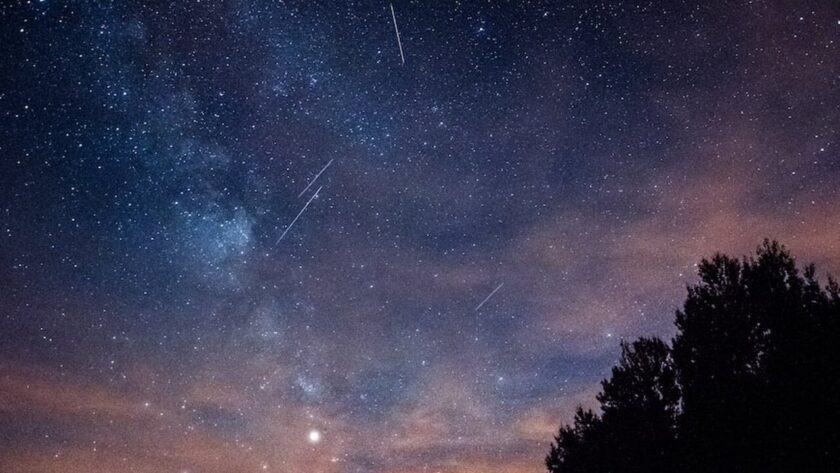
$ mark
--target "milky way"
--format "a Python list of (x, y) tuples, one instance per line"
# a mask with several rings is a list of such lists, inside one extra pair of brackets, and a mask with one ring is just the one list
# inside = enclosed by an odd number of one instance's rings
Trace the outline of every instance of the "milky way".
[(822, 271), (840, 272), (840, 6), (835, 2), (423, 2), (281, 2), (277, 1), (79, 2), (46, 1), (3, 2), (0, 14), (0, 470), (18, 473), (159, 472), (537, 472), (553, 432), (577, 405), (592, 406), (599, 383), (617, 358), (620, 339), (673, 333), (672, 319), (701, 258), (720, 250), (737, 256), (752, 251), (764, 237), (776, 238)]

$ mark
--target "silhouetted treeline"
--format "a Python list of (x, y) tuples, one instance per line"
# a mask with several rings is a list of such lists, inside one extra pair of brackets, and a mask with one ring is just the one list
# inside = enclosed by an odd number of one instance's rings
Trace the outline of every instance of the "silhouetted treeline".
[(700, 283), (690, 287), (683, 309), (676, 314), (677, 333), (670, 346), (657, 338), (642, 338), (630, 344), (623, 343), (620, 360), (599, 394), (600, 414), (578, 409), (573, 424), (561, 428), (545, 461), (550, 473), (611, 472), (721, 472), (840, 471), (840, 286), (830, 278), (826, 287), (821, 287), (810, 265), (801, 274), (790, 254), (779, 243), (765, 241), (754, 258), (742, 260), (719, 255), (699, 266)]

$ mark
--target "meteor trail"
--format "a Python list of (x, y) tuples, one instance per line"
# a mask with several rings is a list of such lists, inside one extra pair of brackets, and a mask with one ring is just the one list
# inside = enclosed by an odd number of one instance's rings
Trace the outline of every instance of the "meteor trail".
[(504, 283), (501, 283), (477, 306), (476, 305), (475, 311), (478, 311), (495, 293), (502, 287)]
[(280, 242), (295, 223), (304, 212), (310, 204), (318, 195), (323, 186), (320, 186), (312, 196), (307, 202), (297, 215), (287, 227), (278, 239), (277, 242), (278, 244)]
[(400, 53), (403, 66), (405, 63), (405, 59), (401, 42), (398, 28), (394, 10), (393, 4), (390, 4), (390, 7), (392, 15), (395, 31), (398, 43)]
[(331, 165), (334, 160), (335, 159), (331, 159), (315, 176), (309, 183), (301, 192), (297, 197), (301, 197), (314, 183), (323, 172)]

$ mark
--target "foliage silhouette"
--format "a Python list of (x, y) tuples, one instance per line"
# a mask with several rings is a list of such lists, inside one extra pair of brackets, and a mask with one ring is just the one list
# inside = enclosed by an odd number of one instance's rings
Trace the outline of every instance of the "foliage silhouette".
[(840, 471), (840, 287), (831, 277), (825, 289), (820, 286), (813, 266), (807, 266), (801, 275), (791, 254), (775, 241), (765, 240), (754, 258), (739, 260), (721, 254), (699, 264), (700, 283), (690, 287), (683, 309), (676, 314), (677, 333), (670, 346), (657, 338), (642, 338), (630, 344), (622, 343), (621, 358), (599, 393), (600, 414), (579, 409), (571, 426), (561, 427), (545, 460), (549, 473), (608, 472), (725, 472)]

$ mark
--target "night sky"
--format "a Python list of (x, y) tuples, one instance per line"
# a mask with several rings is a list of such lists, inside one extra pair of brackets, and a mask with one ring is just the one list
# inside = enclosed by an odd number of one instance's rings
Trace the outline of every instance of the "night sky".
[(393, 1), (405, 60), (403, 64), (388, 1), (304, 2), (261, 1), (95, 2), (3, 1), (0, 16), (0, 470), (11, 473), (539, 472), (552, 434), (577, 405), (593, 406), (598, 384), (618, 357), (620, 341), (644, 335), (673, 335), (672, 321), (701, 258), (720, 250), (737, 256), (752, 252), (764, 237), (778, 238), (803, 262), (816, 262), (821, 276), (840, 273), (840, 10), (838, 2), (515, 2)]

